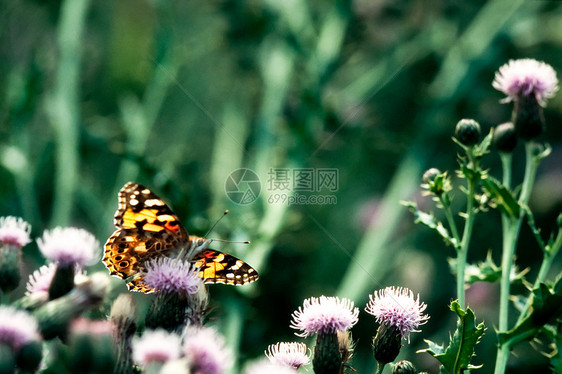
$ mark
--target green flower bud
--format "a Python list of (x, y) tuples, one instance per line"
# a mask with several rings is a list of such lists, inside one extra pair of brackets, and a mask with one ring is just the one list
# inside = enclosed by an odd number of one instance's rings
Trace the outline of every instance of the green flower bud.
[(492, 142), (498, 151), (503, 152), (509, 153), (513, 151), (517, 144), (517, 137), (513, 123), (507, 122), (497, 126), (494, 130)]
[(404, 360), (397, 363), (392, 366), (392, 373), (395, 374), (416, 374), (416, 371), (414, 366), (411, 362)]
[(480, 125), (475, 121), (471, 119), (462, 119), (457, 123), (455, 131), (455, 136), (458, 141), (462, 144), (469, 147), (473, 146), (480, 141), (481, 132)]

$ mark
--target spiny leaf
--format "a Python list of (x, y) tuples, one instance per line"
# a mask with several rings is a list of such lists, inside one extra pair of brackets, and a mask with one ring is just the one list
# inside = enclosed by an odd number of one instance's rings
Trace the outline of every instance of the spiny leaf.
[(551, 290), (547, 285), (543, 283), (533, 290), (532, 296), (532, 300), (529, 314), (517, 325), (512, 329), (507, 332), (498, 334), (498, 340), (500, 344), (508, 344), (512, 346), (519, 342), (526, 340), (533, 339), (544, 325), (553, 322), (562, 315), (562, 278), (560, 278)]
[(428, 348), (417, 352), (427, 352), (437, 359), (442, 365), (439, 372), (449, 374), (462, 374), (464, 370), (473, 370), (482, 367), (482, 365), (476, 366), (469, 364), (474, 354), (474, 349), (484, 332), (485, 328), (483, 323), (476, 325), (474, 314), (470, 308), (465, 311), (461, 309), (460, 305), (457, 301), (453, 301), (450, 306), (451, 310), (456, 313), (459, 319), (457, 324), (457, 328), (447, 347), (445, 349), (437, 344), (427, 340)]
[[(477, 264), (467, 264), (465, 271), (465, 281), (467, 285), (471, 285), (477, 282), (487, 282), (491, 283), (498, 282), (501, 278), (501, 268), (494, 263), (491, 252), (488, 252), (486, 260)], [(525, 279), (524, 276), (529, 271), (525, 270), (518, 272), (517, 266), (513, 266), (511, 270), (510, 278), (512, 285), (524, 286)], [(456, 259), (450, 259), (449, 264), (453, 273), (456, 271)]]
[(456, 247), (456, 240), (450, 236), (448, 231), (441, 222), (436, 219), (432, 214), (426, 213), (418, 209), (417, 205), (412, 202), (402, 202), (402, 204), (409, 208), (409, 209), (414, 215), (416, 223), (421, 223), (434, 230), (444, 239), (447, 244), (451, 244)]
[(520, 213), (520, 207), (518, 203), (512, 193), (503, 185), (498, 181), (491, 176), (487, 176), (486, 178), (482, 179), (482, 184), (484, 188), (490, 195), (494, 201), (502, 211), (510, 217), (519, 217)]

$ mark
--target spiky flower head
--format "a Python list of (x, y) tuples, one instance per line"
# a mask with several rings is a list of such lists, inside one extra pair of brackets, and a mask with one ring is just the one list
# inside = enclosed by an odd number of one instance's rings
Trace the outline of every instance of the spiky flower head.
[(245, 374), (265, 374), (263, 373), (272, 374), (298, 374), (299, 372), (298, 370), (288, 366), (279, 365), (272, 362), (266, 359), (264, 359), (252, 363), (247, 366), (243, 372)]
[(21, 248), (30, 242), (30, 238), (31, 226), (25, 221), (22, 218), (10, 216), (5, 217), (0, 217), (0, 243), (3, 245), (13, 245)]
[(304, 343), (292, 342), (284, 343), (286, 342), (280, 342), (269, 346), (265, 354), (271, 362), (279, 365), (288, 366), (297, 369), (302, 366), (310, 364), (310, 351)]
[(148, 330), (140, 337), (134, 339), (132, 344), (133, 350), (133, 361), (142, 366), (148, 365), (154, 363), (164, 363), (179, 358), (181, 351), (181, 339), (177, 334), (168, 332), (162, 329), (158, 329), (156, 330)]
[(38, 246), (43, 255), (50, 260), (64, 266), (75, 264), (80, 267), (92, 265), (98, 262), (101, 256), (101, 248), (99, 243), (93, 235), (87, 231), (82, 229), (70, 227), (65, 228), (57, 227), (52, 230), (45, 231), (42, 237), (37, 239)]
[(291, 328), (302, 331), (296, 334), (297, 336), (306, 337), (316, 333), (333, 333), (340, 331), (348, 330), (357, 323), (359, 311), (354, 305), (353, 301), (344, 298), (320, 296), (320, 298), (311, 297), (303, 301), (303, 306), (299, 307), (292, 315)]
[(38, 330), (38, 324), (35, 318), (27, 312), (16, 309), (10, 306), (0, 306), (0, 342), (6, 345), (16, 352), (25, 345), (26, 345), (34, 341), (38, 341), (40, 337)]
[(421, 325), (425, 324), (430, 317), (421, 313), (426, 309), (427, 305), (419, 300), (419, 294), (415, 299), (413, 292), (407, 288), (397, 287), (386, 287), (388, 288), (376, 291), (372, 295), (368, 295), (370, 300), (367, 305), (365, 311), (374, 316), (379, 324), (384, 324), (395, 327), (400, 333), (402, 337), (409, 340), (411, 332), (418, 332), (417, 328)]
[(521, 96), (533, 96), (541, 106), (545, 107), (547, 99), (552, 98), (558, 89), (558, 81), (555, 70), (548, 64), (532, 59), (527, 58), (525, 59), (511, 60), (499, 68), (495, 75), (492, 85), (496, 89), (507, 95), (503, 102), (517, 101)]
[(162, 292), (174, 292), (188, 294), (188, 295), (195, 294), (203, 284), (202, 280), (198, 275), (196, 270), (189, 261), (183, 261), (178, 259), (165, 257), (160, 257), (150, 260), (146, 265), (146, 270), (143, 275), (146, 283), (148, 286)]
[(233, 361), (232, 354), (226, 346), (224, 338), (213, 328), (205, 327), (189, 327), (185, 330), (183, 346), (182, 349), (190, 367), (191, 372), (201, 374), (220, 374), (224, 372), (233, 365)]

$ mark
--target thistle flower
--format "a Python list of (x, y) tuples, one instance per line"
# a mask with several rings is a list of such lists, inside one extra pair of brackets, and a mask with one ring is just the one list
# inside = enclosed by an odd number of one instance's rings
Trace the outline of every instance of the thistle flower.
[(347, 330), (357, 323), (359, 311), (354, 305), (353, 301), (344, 298), (340, 300), (338, 297), (332, 297), (321, 296), (319, 298), (312, 297), (304, 301), (303, 306), (292, 314), (291, 328), (301, 330), (301, 333), (296, 333), (297, 336), (306, 337), (318, 332), (331, 333)]
[(269, 346), (265, 354), (273, 364), (288, 366), (297, 369), (302, 366), (310, 363), (309, 349), (307, 349), (306, 344), (294, 342), (287, 343), (281, 342)]
[(34, 313), (39, 323), (41, 333), (45, 339), (51, 339), (55, 337), (66, 337), (68, 327), (71, 322), (83, 312), (91, 306), (96, 304), (103, 300), (109, 283), (108, 275), (104, 273), (95, 273), (90, 276), (76, 275), (76, 286), (67, 294), (55, 300), (52, 300), (39, 307)]
[(178, 260), (179, 259), (164, 257), (160, 257), (150, 260), (146, 265), (146, 270), (143, 275), (146, 284), (150, 287), (162, 292), (175, 292), (189, 294), (195, 294), (204, 283), (190, 262)]
[(549, 64), (532, 59), (525, 59), (511, 60), (499, 68), (495, 75), (492, 86), (508, 96), (502, 102), (516, 101), (523, 96), (533, 96), (543, 108), (546, 104), (546, 99), (552, 98), (558, 89), (558, 81), (554, 70)]
[(430, 317), (421, 313), (428, 307), (425, 303), (419, 301), (419, 294), (415, 300), (414, 295), (412, 291), (406, 288), (398, 287), (399, 288), (388, 287), (382, 290), (375, 291), (373, 295), (369, 295), (370, 300), (366, 307), (365, 311), (374, 316), (379, 324), (385, 323), (397, 327), (404, 339), (409, 338), (411, 332), (418, 332), (417, 328), (421, 325), (425, 324)]
[(542, 109), (546, 106), (546, 100), (554, 96), (558, 88), (558, 81), (556, 77), (556, 73), (550, 65), (531, 59), (523, 59), (519, 60), (512, 60), (502, 66), (496, 74), (493, 84), (494, 88), (506, 93), (507, 97), (503, 102), (513, 101), (515, 105), (513, 111), (511, 120), (519, 137), (527, 141), (531, 140), (539, 136), (543, 132), (545, 125), (544, 117)]
[(1, 292), (9, 292), (15, 289), (19, 284), (21, 280), (21, 248), (29, 242), (30, 225), (20, 218), (9, 216), (7, 217), (0, 217), (0, 288)]
[(146, 271), (142, 275), (147, 286), (156, 290), (157, 294), (150, 307), (146, 317), (146, 324), (150, 329), (163, 328), (169, 331), (179, 331), (188, 323), (201, 326), (206, 312), (208, 297), (203, 281), (189, 262), (171, 258), (158, 258), (148, 262)]
[(219, 374), (224, 372), (233, 365), (233, 360), (231, 352), (227, 349), (224, 339), (217, 331), (212, 328), (200, 327), (189, 327), (185, 330), (182, 350), (188, 362), (190, 368), (190, 372), (200, 374)]
[(77, 265), (81, 267), (85, 266), (92, 265), (99, 261), (101, 256), (101, 248), (94, 236), (85, 230), (76, 228), (64, 228), (58, 227), (52, 230), (44, 232), (42, 238), (37, 239), (38, 246), (43, 255), (48, 259), (60, 265)]
[(30, 242), (30, 236), (31, 226), (25, 221), (22, 218), (10, 216), (5, 217), (0, 217), (0, 241), (2, 245), (12, 245), (16, 246), (20, 248), (24, 246)]
[(104, 320), (90, 320), (85, 318), (79, 317), (72, 322), (70, 326), (70, 336), (68, 342), (68, 362), (71, 372), (80, 372), (87, 368), (92, 372), (112, 372), (114, 365), (114, 353), (115, 349), (113, 341), (113, 336), (114, 326), (110, 321)]
[(32, 342), (40, 340), (40, 336), (38, 330), (38, 324), (35, 318), (27, 312), (18, 310), (9, 306), (0, 306), (0, 342), (8, 346), (16, 353), (24, 346)]
[(273, 363), (266, 359), (262, 359), (264, 360), (259, 360), (251, 364), (247, 365), (243, 373), (246, 374), (265, 374), (263, 373), (272, 374), (297, 374), (298, 370), (291, 367), (279, 365)]
[(319, 298), (309, 298), (304, 301), (303, 306), (293, 313), (292, 318), (291, 327), (302, 331), (297, 336), (305, 337), (317, 333), (316, 343), (312, 360), (314, 372), (320, 374), (338, 372), (341, 370), (343, 364), (337, 334), (338, 331), (345, 331), (349, 329), (357, 323), (359, 310), (355, 308), (353, 302), (345, 298), (341, 300), (336, 297), (330, 297), (322, 296)]
[(181, 351), (181, 339), (177, 334), (168, 332), (159, 328), (158, 330), (148, 330), (139, 338), (133, 339), (133, 361), (140, 365), (145, 366), (155, 363), (160, 364), (179, 358)]

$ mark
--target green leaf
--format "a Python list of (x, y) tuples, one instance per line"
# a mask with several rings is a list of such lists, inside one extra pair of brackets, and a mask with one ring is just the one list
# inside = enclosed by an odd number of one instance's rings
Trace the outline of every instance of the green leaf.
[(492, 141), (493, 135), (493, 131), (490, 131), (487, 136), (483, 139), (481, 143), (477, 145), (473, 148), (473, 156), (480, 159), (483, 155), (487, 153)]
[(532, 300), (529, 314), (516, 326), (507, 332), (498, 334), (498, 342), (501, 344), (508, 344), (512, 346), (522, 341), (533, 339), (538, 333), (543, 326), (549, 323), (553, 323), (556, 319), (562, 316), (562, 278), (560, 278), (551, 290), (546, 284), (542, 283), (538, 287), (533, 290), (532, 296)]
[[(467, 285), (471, 285), (477, 282), (487, 282), (491, 283), (498, 282), (501, 278), (501, 268), (495, 264), (492, 258), (492, 253), (488, 252), (486, 260), (477, 264), (467, 264), (465, 271), (465, 281)], [(524, 287), (525, 283), (525, 274), (529, 271), (525, 270), (519, 272), (517, 267), (513, 266), (511, 270), (510, 279), (512, 285)], [(453, 273), (456, 271), (456, 259), (449, 260), (449, 264)]]
[(444, 239), (447, 244), (451, 244), (456, 247), (456, 240), (450, 236), (448, 231), (441, 222), (436, 219), (432, 214), (426, 213), (418, 209), (417, 205), (412, 202), (401, 202), (404, 206), (408, 207), (410, 211), (414, 214), (415, 219), (415, 223), (421, 223), (435, 231)]
[(459, 319), (455, 333), (451, 339), (447, 348), (443, 349), (443, 347), (437, 344), (427, 340), (428, 348), (417, 352), (427, 352), (437, 359), (442, 365), (439, 372), (447, 374), (461, 374), (466, 370), (474, 370), (482, 367), (482, 365), (476, 366), (469, 363), (474, 355), (474, 349), (484, 332), (485, 328), (483, 323), (475, 325), (475, 315), (469, 307), (466, 311), (463, 311), (457, 301), (453, 301), (450, 306), (451, 310), (456, 313)]
[(491, 197), (500, 209), (504, 213), (510, 217), (519, 217), (520, 213), (520, 207), (517, 201), (511, 192), (503, 185), (498, 181), (491, 176), (487, 176), (486, 178), (482, 179), (482, 184), (485, 190), (489, 193)]

